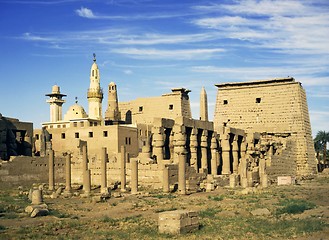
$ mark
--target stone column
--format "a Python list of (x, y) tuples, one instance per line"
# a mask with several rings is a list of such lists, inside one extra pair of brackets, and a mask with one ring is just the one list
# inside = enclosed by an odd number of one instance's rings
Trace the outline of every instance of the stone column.
[(123, 144), (121, 147), (121, 191), (124, 192), (126, 191), (126, 148)]
[(154, 154), (157, 158), (157, 160), (158, 164), (162, 164), (162, 163), (164, 156), (163, 152), (164, 142), (164, 135), (163, 128), (161, 127), (153, 127), (152, 132), (153, 130), (153, 138), (152, 142), (153, 150), (153, 156)]
[(65, 191), (69, 193), (70, 191), (71, 193), (71, 154), (69, 153), (67, 153), (66, 157), (65, 155), (66, 165), (66, 184)]
[(274, 148), (271, 142), (271, 145), (270, 145), (266, 155), (267, 155), (266, 167), (267, 166), (271, 166), (273, 153), (274, 152)]
[(211, 174), (213, 175), (217, 175), (218, 163), (218, 149), (217, 138), (217, 134), (215, 133), (213, 133), (211, 141), (211, 147), (210, 145), (211, 151)]
[(208, 136), (208, 132), (207, 130), (203, 130), (201, 137), (201, 144), (200, 142), (201, 148), (201, 171), (204, 172), (208, 173), (208, 167), (207, 158), (208, 160), (207, 153), (208, 144), (207, 140)]
[(88, 163), (87, 148), (87, 144), (83, 144), (82, 147), (82, 164), (81, 168), (83, 172), (88, 169)]
[(137, 194), (138, 190), (138, 161), (135, 159), (134, 158), (131, 162), (131, 193), (133, 194)]
[(48, 166), (49, 164), (49, 190), (54, 190), (55, 184), (54, 167), (54, 150), (50, 150), (49, 155), (49, 161)]
[(248, 165), (247, 160), (244, 156), (243, 158), (241, 158), (239, 166), (239, 170), (240, 178), (241, 187), (245, 188), (248, 187), (247, 171)]
[(197, 149), (198, 145), (197, 136), (197, 129), (195, 128), (193, 128), (191, 133), (190, 142), (190, 147), (191, 157), (190, 161), (191, 167), (192, 167), (198, 172), (197, 155)]
[(174, 156), (174, 134), (173, 129), (170, 134), (169, 142), (169, 146), (171, 159), (171, 163), (173, 162)]
[(33, 189), (32, 192), (31, 200), (33, 205), (37, 205), (42, 203), (43, 201), (42, 190), (38, 189)]
[[(150, 134), (147, 134), (146, 138), (145, 136), (145, 141), (142, 147), (142, 151), (143, 152), (139, 153), (139, 157), (146, 158), (144, 159), (149, 159), (151, 156), (151, 152), (150, 137), (148, 135)], [(147, 131), (148, 133), (148, 130)]]
[(186, 142), (185, 127), (180, 125), (175, 125), (174, 128), (174, 163), (178, 163), (179, 161), (179, 155), (184, 154), (186, 154), (186, 148), (185, 150)]
[(247, 173), (247, 179), (248, 187), (253, 187), (254, 184), (253, 181), (252, 171), (248, 170)]
[(46, 155), (49, 155), (52, 149), (52, 143), (53, 142), (49, 141), (47, 142), (46, 143)]
[(233, 175), (232, 173), (229, 177), (229, 183), (231, 188), (235, 188), (238, 184), (238, 175), (233, 173)]
[(86, 143), (82, 145), (82, 164), (81, 168), (83, 175), (83, 189), (86, 194), (89, 194), (90, 192), (91, 187), (90, 170), (88, 170), (88, 162), (87, 149), (87, 145)]
[(101, 193), (108, 193), (107, 184), (107, 149), (106, 147), (102, 147), (101, 156)]
[(163, 172), (163, 191), (164, 193), (168, 193), (170, 192), (169, 179), (169, 167), (164, 167)]
[(238, 173), (238, 166), (239, 162), (238, 151), (239, 150), (238, 147), (238, 137), (236, 134), (232, 143), (232, 147), (233, 163), (233, 173), (236, 174)]
[(267, 188), (268, 186), (268, 175), (267, 174), (263, 174), (261, 178), (261, 185), (263, 188)]
[(89, 169), (85, 170), (84, 171), (84, 177), (83, 188), (84, 192), (86, 195), (90, 194), (91, 188), (91, 173)]
[(179, 154), (178, 174), (178, 193), (184, 195), (186, 194), (186, 172), (185, 174), (186, 168), (186, 155), (184, 154)]
[(222, 136), (221, 134), (221, 138), (222, 156), (222, 174), (225, 175), (231, 174), (230, 167), (230, 147), (229, 138), (229, 134), (223, 134)]
[(261, 179), (262, 177), (265, 173), (266, 165), (265, 158), (264, 154), (259, 160), (259, 175)]
[(243, 137), (241, 144), (240, 149), (241, 158), (244, 158), (246, 156), (247, 146), (246, 141), (246, 137)]

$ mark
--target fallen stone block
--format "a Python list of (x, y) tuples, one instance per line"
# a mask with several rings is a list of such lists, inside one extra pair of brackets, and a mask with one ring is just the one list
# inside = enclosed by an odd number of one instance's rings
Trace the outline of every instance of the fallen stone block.
[(206, 186), (206, 192), (209, 192), (214, 191), (215, 187), (214, 188), (214, 183), (210, 182), (212, 183), (207, 183)]
[(199, 222), (198, 215), (196, 212), (185, 210), (177, 210), (173, 211), (170, 211), (159, 213), (159, 217), (158, 222), (159, 227), (158, 228), (160, 233), (174, 234), (178, 234), (187, 233), (199, 229)]
[(277, 180), (278, 185), (290, 185), (295, 184), (295, 178), (291, 176), (279, 176), (278, 175)]
[(49, 214), (49, 210), (47, 209), (35, 208), (31, 214), (30, 217), (32, 218), (40, 216), (45, 216)]
[(47, 204), (43, 203), (44, 204), (34, 205), (30, 205), (25, 208), (25, 212), (29, 214), (31, 214), (34, 210), (35, 209), (48, 209), (48, 208)]
[(56, 191), (56, 193), (58, 196), (61, 195), (65, 188), (63, 187), (59, 187)]
[(59, 197), (60, 196), (56, 193), (58, 192), (53, 192), (50, 197), (53, 199), (55, 199)]
[(93, 204), (97, 203), (102, 202), (102, 198), (99, 194), (98, 196), (93, 196), (92, 199), (92, 203), (95, 203)]
[(252, 211), (251, 212), (252, 215), (255, 216), (264, 216), (269, 215), (272, 213), (266, 208), (259, 208), (261, 209), (256, 209)]

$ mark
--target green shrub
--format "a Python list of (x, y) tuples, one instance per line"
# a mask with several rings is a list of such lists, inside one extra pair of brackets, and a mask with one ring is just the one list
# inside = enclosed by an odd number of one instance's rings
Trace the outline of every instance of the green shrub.
[(313, 203), (306, 201), (302, 199), (286, 199), (282, 201), (278, 204), (283, 207), (281, 208), (279, 208), (276, 213), (278, 214), (278, 215), (287, 213), (288, 214), (297, 214), (302, 213), (306, 210), (312, 209), (316, 207), (317, 206)]
[(214, 196), (211, 198), (209, 198), (215, 201), (222, 201), (224, 198), (224, 196), (220, 195), (216, 196)]
[(210, 208), (208, 208), (199, 212), (199, 216), (202, 218), (213, 218), (216, 214), (216, 213), (220, 212), (220, 209)]
[(58, 212), (60, 211), (53, 209), (49, 211), (49, 215), (50, 215), (60, 218), (70, 218), (71, 216), (70, 214)]
[(109, 223), (110, 226), (117, 226), (119, 222), (119, 221), (118, 219), (114, 219), (107, 216), (104, 216), (101, 220), (101, 222), (105, 223)]
[(168, 211), (173, 211), (178, 209), (175, 207), (170, 207), (168, 208), (163, 208), (157, 209), (156, 208), (155, 213), (158, 213)]
[(166, 198), (171, 199), (176, 198), (176, 196), (169, 194), (158, 194), (153, 196), (153, 197), (160, 199)]

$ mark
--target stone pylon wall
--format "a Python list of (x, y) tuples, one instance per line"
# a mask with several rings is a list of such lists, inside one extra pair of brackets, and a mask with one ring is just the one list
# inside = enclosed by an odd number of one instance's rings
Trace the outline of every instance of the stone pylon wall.
[(216, 130), (225, 123), (229, 126), (246, 130), (248, 132), (290, 133), (296, 144), (295, 151), (297, 170), (297, 175), (306, 175), (316, 173), (316, 163), (312, 138), (311, 133), (311, 129), (305, 92), (300, 83), (291, 78), (285, 79), (278, 79), (240, 83), (217, 84), (218, 90), (215, 110), (214, 125), (214, 129)]
[(297, 168), (296, 161), (297, 157), (295, 153), (296, 151), (296, 142), (293, 140), (287, 140), (283, 145), (282, 149), (277, 149), (275, 154), (271, 155), (268, 153), (266, 161), (266, 172), (269, 178), (272, 182), (276, 182), (278, 176), (295, 176), (296, 174)]

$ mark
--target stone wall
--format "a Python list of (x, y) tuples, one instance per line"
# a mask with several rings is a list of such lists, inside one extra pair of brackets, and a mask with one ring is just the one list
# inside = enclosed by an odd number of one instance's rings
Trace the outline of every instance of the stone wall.
[(288, 139), (282, 139), (283, 145), (275, 151), (273, 155), (269, 155), (269, 153), (266, 157), (266, 174), (268, 175), (268, 179), (272, 182), (276, 182), (278, 176), (296, 176), (297, 168), (296, 162), (297, 158), (296, 153), (295, 155), (296, 149), (296, 144), (292, 137), (288, 137)]
[[(119, 150), (121, 145), (125, 145), (131, 156), (137, 156), (139, 148), (138, 137), (138, 131), (136, 127), (121, 125), (107, 125), (105, 126), (84, 126), (64, 128), (47, 128), (47, 130), (51, 136), (51, 144), (56, 156), (62, 155), (63, 152), (72, 152), (75, 156), (79, 154), (78, 150), (79, 144), (82, 141), (87, 142), (88, 146), (88, 153), (91, 159), (94, 158), (99, 158), (99, 152), (102, 147), (106, 147), (110, 156), (115, 156)], [(35, 142), (37, 150), (40, 150), (42, 134), (42, 130), (35, 130), (36, 142)]]
[[(48, 157), (38, 157), (16, 156), (18, 157), (13, 157), (8, 161), (2, 161), (0, 165), (0, 185), (13, 184), (30, 184), (34, 182), (44, 183), (48, 183), (49, 178), (48, 177), (48, 161), (49, 161)], [(65, 169), (65, 158), (55, 158), (54, 165), (55, 163), (55, 183), (64, 183)]]
[(172, 93), (164, 94), (160, 97), (138, 98), (135, 100), (128, 102), (119, 102), (119, 109), (121, 113), (121, 120), (125, 121), (128, 123), (143, 123), (152, 124), (154, 118), (161, 118), (174, 119), (182, 116), (187, 118), (191, 118), (191, 111), (188, 93), (188, 91), (183, 88), (179, 89), (172, 89)]
[(296, 165), (297, 175), (303, 175), (312, 174), (317, 172), (313, 143), (311, 133), (311, 129), (305, 92), (300, 83), (291, 78), (278, 79), (240, 83), (226, 83), (216, 85), (218, 89), (215, 111), (214, 125), (216, 130), (225, 123), (228, 126), (244, 129), (248, 132), (290, 133), (293, 139), (296, 143), (294, 154), (296, 155)]
[(16, 156), (20, 155), (31, 156), (34, 150), (34, 145), (32, 140), (33, 134), (33, 123), (26, 122), (22, 122), (17, 119), (5, 117), (3, 117), (0, 112), (0, 159), (4, 160), (8, 160), (12, 156)]

